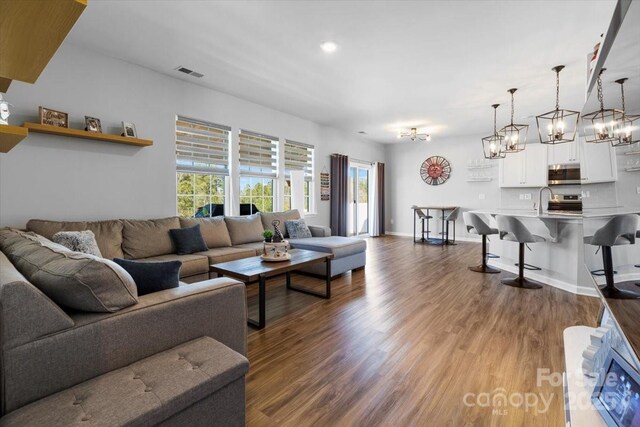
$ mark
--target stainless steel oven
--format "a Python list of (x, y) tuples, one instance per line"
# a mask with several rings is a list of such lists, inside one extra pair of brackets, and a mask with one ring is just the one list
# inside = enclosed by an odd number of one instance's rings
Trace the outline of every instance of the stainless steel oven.
[(582, 198), (580, 194), (554, 194), (548, 204), (548, 212), (552, 213), (569, 214), (580, 214), (582, 211)]
[(557, 164), (555, 165), (550, 165), (548, 171), (548, 185), (577, 185), (581, 184), (580, 164)]

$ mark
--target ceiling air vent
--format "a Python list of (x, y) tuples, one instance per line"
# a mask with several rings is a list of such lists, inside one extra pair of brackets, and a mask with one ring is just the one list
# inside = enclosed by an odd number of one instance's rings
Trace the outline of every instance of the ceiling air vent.
[(189, 69), (181, 66), (178, 67), (174, 70), (193, 76), (193, 77), (200, 78), (204, 76), (203, 74)]

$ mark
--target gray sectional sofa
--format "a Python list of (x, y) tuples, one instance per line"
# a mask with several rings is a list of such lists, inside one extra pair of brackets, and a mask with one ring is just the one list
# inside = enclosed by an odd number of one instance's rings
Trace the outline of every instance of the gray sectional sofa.
[[(109, 264), (93, 279), (102, 289), (94, 288), (86, 295), (113, 302), (94, 312), (69, 309), (54, 302), (52, 298), (65, 298), (59, 294), (46, 295), (40, 288), (50, 291), (45, 282), (52, 277), (67, 277), (65, 283), (57, 279), (56, 285), (86, 286), (88, 276), (82, 271), (87, 268), (98, 271), (97, 260), (45, 247), (26, 234), (8, 229), (0, 229), (0, 336), (1, 426), (134, 425), (243, 425), (245, 418), (244, 376), (248, 369), (246, 354), (246, 307), (245, 284), (223, 277), (140, 296), (131, 291), (131, 301), (119, 301), (105, 285)], [(121, 286), (115, 291), (127, 293), (130, 289)]]
[[(167, 218), (151, 220), (116, 220), (92, 222), (69, 222), (30, 220), (27, 225), (28, 232), (0, 228), (0, 426), (135, 425), (179, 425), (240, 426), (245, 423), (245, 392), (244, 377), (248, 369), (246, 338), (247, 315), (245, 285), (235, 280), (224, 278), (209, 279), (210, 264), (254, 256), (262, 252), (262, 231), (275, 220), (299, 219), (297, 210), (232, 218)], [(112, 258), (125, 258), (145, 261), (178, 260), (182, 261), (181, 286), (138, 297), (131, 276), (120, 274)], [(310, 227), (313, 237), (304, 239), (290, 239), (291, 247), (334, 253), (331, 276), (364, 267), (366, 260), (366, 244), (363, 240), (332, 236), (326, 227)], [(57, 231), (92, 230), (103, 258), (77, 253), (48, 241)], [(187, 255), (176, 255), (169, 229), (191, 226), (200, 223), (208, 251)], [(117, 293), (109, 284), (116, 282)], [(307, 270), (321, 275), (325, 271)]]
[[(284, 225), (286, 220), (300, 219), (300, 214), (296, 209), (284, 212), (264, 213), (239, 217), (189, 218), (172, 217), (146, 220), (112, 220), (91, 222), (81, 221), (56, 221), (33, 219), (27, 222), (27, 229), (51, 240), (58, 231), (73, 231), (90, 230), (94, 232), (101, 253), (106, 259), (122, 258), (146, 261), (159, 261), (178, 260), (182, 262), (181, 281), (192, 283), (209, 279), (209, 265), (254, 256), (261, 254), (263, 249), (263, 230), (272, 227), (273, 220), (281, 220), (280, 228), (292, 248), (298, 248), (333, 253), (334, 257), (331, 268), (332, 277), (354, 270), (365, 268), (366, 261), (366, 240), (335, 236), (331, 236), (330, 228), (321, 226), (308, 226), (313, 237), (304, 239), (290, 239)], [(199, 223), (208, 251), (178, 256), (169, 234), (170, 229), (189, 227)], [(324, 275), (324, 266), (320, 265), (303, 270), (308, 273)]]

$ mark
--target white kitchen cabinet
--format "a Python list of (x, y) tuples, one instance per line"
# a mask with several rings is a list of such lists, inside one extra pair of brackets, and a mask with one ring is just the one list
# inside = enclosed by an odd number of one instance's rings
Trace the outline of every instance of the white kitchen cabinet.
[(508, 154), (506, 158), (499, 161), (499, 177), (500, 187), (506, 188), (517, 187), (539, 187), (546, 186), (548, 181), (548, 163), (547, 146), (543, 144), (528, 144), (523, 152)]
[(581, 176), (582, 184), (613, 182), (617, 181), (617, 162), (615, 148), (609, 143), (586, 143), (581, 137), (579, 151), (581, 167)]
[(553, 144), (548, 146), (548, 165), (569, 164), (578, 164), (580, 161), (579, 149), (580, 145), (578, 141), (559, 144)]

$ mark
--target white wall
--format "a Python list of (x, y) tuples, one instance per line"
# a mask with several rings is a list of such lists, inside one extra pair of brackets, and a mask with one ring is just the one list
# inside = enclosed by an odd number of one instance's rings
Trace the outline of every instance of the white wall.
[(321, 125), (212, 90), (178, 80), (162, 74), (72, 45), (64, 44), (34, 86), (14, 81), (5, 98), (14, 105), (9, 123), (18, 125), (25, 121), (37, 121), (38, 105), (69, 112), (71, 128), (84, 128), (84, 115), (101, 118), (104, 132), (120, 133), (120, 121), (135, 122), (139, 137), (154, 140), (153, 147), (141, 148), (33, 133), (7, 154), (0, 154), (0, 225), (21, 227), (31, 217), (63, 220), (162, 217), (176, 214), (175, 191), (175, 118), (178, 114), (312, 144), (316, 147), (316, 171), (315, 192), (318, 215), (309, 219), (309, 223), (329, 225), (329, 201), (319, 201), (319, 173), (323, 167), (329, 168), (329, 155), (338, 152), (369, 161), (385, 161), (384, 146), (351, 133)]
[[(386, 192), (387, 204), (387, 231), (410, 235), (413, 231), (413, 211), (409, 208), (413, 205), (448, 205), (461, 206), (464, 210), (500, 207), (501, 201), (501, 194), (498, 184), (498, 161), (488, 172), (494, 180), (487, 182), (467, 182), (467, 178), (471, 171), (466, 168), (470, 160), (483, 158), (480, 136), (457, 137), (435, 137), (429, 142), (403, 142), (386, 146), (386, 163), (387, 184)], [(419, 173), (421, 165), (427, 158), (434, 155), (441, 155), (449, 161), (452, 167), (451, 177), (444, 185), (430, 186), (423, 182)], [(464, 238), (477, 238), (477, 235), (467, 235), (461, 214), (456, 227), (456, 236)], [(484, 194), (484, 201), (479, 198), (479, 194)], [(433, 227), (438, 221), (432, 221)]]

